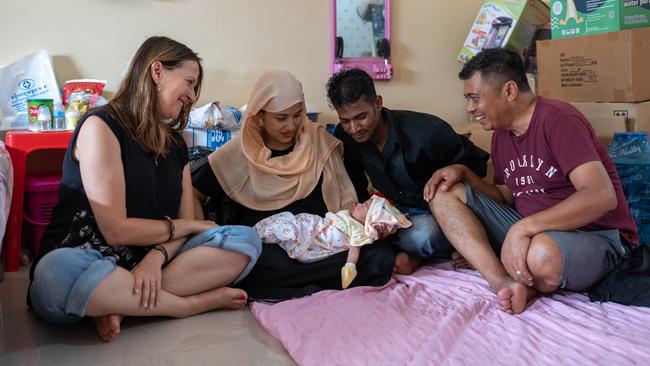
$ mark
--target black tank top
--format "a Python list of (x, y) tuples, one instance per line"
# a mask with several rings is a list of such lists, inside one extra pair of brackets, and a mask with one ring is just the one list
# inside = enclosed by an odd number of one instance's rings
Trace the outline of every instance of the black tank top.
[[(182, 191), (182, 175), (184, 166), (188, 163), (187, 147), (180, 134), (174, 133), (172, 142), (167, 145), (168, 154), (156, 158), (155, 154), (145, 151), (109, 113), (107, 107), (100, 107), (87, 113), (80, 121), (72, 137), (64, 158), (62, 179), (59, 189), (59, 198), (51, 219), (41, 241), (42, 252), (39, 257), (56, 248), (63, 247), (73, 247), (95, 249), (99, 251), (105, 256), (113, 257), (118, 265), (127, 269), (133, 268), (145, 255), (149, 248), (140, 246), (110, 246), (101, 235), (84, 189), (78, 162), (73, 157), (73, 151), (80, 128), (88, 117), (94, 115), (102, 119), (116, 136), (120, 146), (125, 183), (127, 217), (150, 219), (162, 219), (166, 215), (174, 219), (178, 217)], [(36, 260), (31, 269), (36, 266)]]

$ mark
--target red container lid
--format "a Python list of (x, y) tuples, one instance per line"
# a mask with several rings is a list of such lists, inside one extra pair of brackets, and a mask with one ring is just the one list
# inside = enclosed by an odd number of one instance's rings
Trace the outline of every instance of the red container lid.
[(38, 174), (33, 174), (26, 177), (25, 182), (25, 192), (46, 192), (57, 191), (61, 180), (61, 173), (40, 173)]

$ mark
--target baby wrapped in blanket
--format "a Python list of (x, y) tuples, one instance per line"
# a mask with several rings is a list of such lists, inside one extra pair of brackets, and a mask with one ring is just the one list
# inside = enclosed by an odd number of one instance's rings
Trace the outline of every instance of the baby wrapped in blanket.
[(342, 288), (347, 288), (357, 275), (356, 266), (361, 246), (372, 243), (379, 238), (378, 229), (380, 225), (386, 225), (389, 232), (393, 232), (397, 229), (410, 227), (411, 223), (404, 215), (384, 198), (374, 195), (364, 203), (357, 203), (349, 210), (344, 210), (326, 213), (325, 217), (304, 213), (294, 215), (289, 212), (282, 212), (271, 216), (257, 223), (255, 227), (259, 234), (263, 243), (280, 245), (290, 257), (302, 262), (313, 262), (344, 251), (349, 250), (347, 262), (341, 270)]

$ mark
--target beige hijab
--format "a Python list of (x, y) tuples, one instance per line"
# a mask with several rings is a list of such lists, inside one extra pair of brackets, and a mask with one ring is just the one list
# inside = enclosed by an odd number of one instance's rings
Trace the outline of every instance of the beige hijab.
[(268, 71), (260, 77), (251, 94), (242, 125), (240, 136), (233, 139), (210, 155), (209, 162), (219, 182), (227, 195), (235, 201), (249, 208), (264, 211), (279, 209), (307, 196), (313, 191), (322, 173), (323, 178), (322, 189), (323, 197), (329, 211), (339, 211), (346, 204), (357, 199), (353, 186), (345, 170), (342, 159), (343, 147), (341, 142), (332, 136), (321, 126), (308, 120), (303, 107), (303, 122), (296, 133), (294, 150), (287, 155), (271, 158), (271, 150), (265, 146), (261, 135), (260, 116), (261, 111), (276, 113), (286, 109), (298, 103), (305, 103), (301, 84), (293, 75), (285, 71)]

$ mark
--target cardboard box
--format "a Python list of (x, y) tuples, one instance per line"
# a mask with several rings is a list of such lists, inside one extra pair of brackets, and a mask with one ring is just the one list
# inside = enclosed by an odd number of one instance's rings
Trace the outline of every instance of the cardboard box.
[(475, 145), (488, 152), (491, 152), (491, 146), (493, 131), (491, 130), (485, 130), (479, 123), (475, 122), (470, 124), (471, 126), (471, 132), (470, 139)]
[[(452, 123), (451, 125), (456, 133), (467, 137), (478, 147), (487, 152), (491, 152), (491, 140), (493, 131), (486, 131), (478, 122), (470, 122), (466, 123)], [(485, 180), (490, 183), (493, 181), (494, 171), (491, 159), (487, 162), (487, 172)]]
[(573, 105), (579, 110), (589, 119), (595, 117), (607, 118), (608, 117), (623, 117), (627, 119), (626, 131), (650, 131), (650, 102), (636, 103), (590, 103), (574, 102)]
[(551, 11), (550, 15), (552, 34), (552, 38), (556, 39), (602, 33), (611, 32), (627, 29), (645, 27), (650, 26), (650, 0), (552, 0), (551, 5)]
[[(470, 140), (477, 146), (487, 152), (491, 153), (491, 143), (492, 139), (493, 131), (489, 130), (485, 130), (479, 123), (475, 122), (470, 123), (471, 129)], [(494, 182), (493, 181), (494, 175), (494, 169), (492, 159), (491, 157), (487, 165), (487, 172), (485, 180), (490, 183)]]
[(595, 131), (598, 139), (603, 145), (603, 146), (607, 147), (612, 140), (615, 132), (623, 132), (627, 131), (627, 119), (621, 115), (616, 117), (587, 117)]
[(650, 100), (650, 72), (648, 72), (650, 63), (650, 27), (589, 36), (541, 41), (537, 42), (537, 59), (538, 63), (537, 86), (538, 94), (545, 97), (575, 102), (638, 102)]
[(471, 128), (472, 124), (470, 123), (451, 123), (450, 125), (458, 135), (463, 135), (469, 138), (471, 134)]
[(457, 57), (458, 61), (465, 62), (483, 49), (510, 46), (520, 51), (529, 46), (536, 28), (549, 22), (549, 11), (547, 6), (539, 0), (494, 0), (484, 2)]

